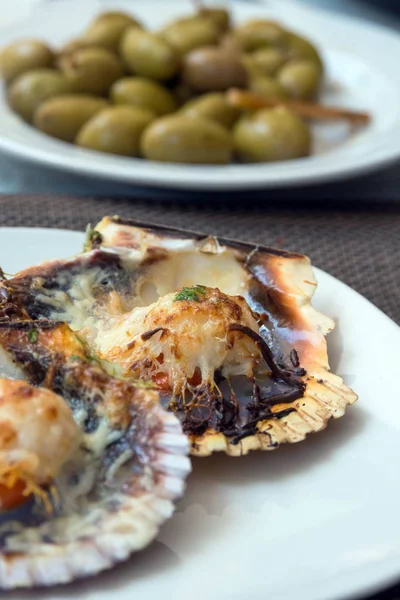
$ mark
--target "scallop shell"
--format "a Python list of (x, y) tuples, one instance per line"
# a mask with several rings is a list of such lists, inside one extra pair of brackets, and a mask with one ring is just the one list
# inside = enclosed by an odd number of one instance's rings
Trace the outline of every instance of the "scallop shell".
[(78, 578), (87, 577), (109, 568), (145, 547), (155, 538), (162, 523), (173, 514), (175, 502), (183, 494), (186, 477), (190, 470), (188, 441), (177, 418), (163, 409), (153, 391), (113, 378), (86, 357), (82, 345), (66, 324), (46, 321), (10, 320), (4, 314), (0, 324), (0, 373), (24, 378), (55, 391), (64, 397), (84, 435), (80, 454), (55, 481), (57, 495), (53, 501), (53, 511), (50, 515), (40, 503), (32, 501), (13, 511), (0, 516), (0, 587), (6, 589), (63, 584)]
[[(325, 429), (329, 419), (342, 417), (348, 405), (357, 401), (357, 395), (330, 371), (325, 337), (334, 327), (334, 321), (314, 309), (310, 303), (317, 286), (309, 258), (302, 255), (216, 237), (123, 219), (105, 217), (89, 235), (88, 252), (68, 261), (53, 261), (20, 273), (8, 283), (14, 290), (14, 302), (32, 318), (45, 318), (73, 321), (65, 309), (68, 302), (93, 317), (93, 306), (102, 302), (112, 288), (124, 299), (137, 295), (137, 287), (146, 285), (148, 292), (155, 288), (160, 296), (184, 286), (200, 284), (220, 288), (223, 293), (243, 295), (254, 313), (264, 320), (260, 333), (280, 370), (293, 373), (289, 376), (303, 392), (291, 401), (284, 400), (270, 409), (267, 419), (260, 410), (254, 429), (231, 432), (209, 428), (200, 434), (186, 429), (190, 435), (192, 455), (207, 456), (216, 451), (223, 451), (232, 456), (240, 456), (257, 449), (272, 450), (285, 442), (294, 443), (303, 440), (307, 434)], [(85, 298), (90, 308), (81, 301), (82, 291), (71, 290), (71, 282), (87, 274), (85, 287), (90, 290)], [(101, 287), (104, 276), (107, 282), (106, 290)], [(73, 328), (80, 329), (76, 318)]]

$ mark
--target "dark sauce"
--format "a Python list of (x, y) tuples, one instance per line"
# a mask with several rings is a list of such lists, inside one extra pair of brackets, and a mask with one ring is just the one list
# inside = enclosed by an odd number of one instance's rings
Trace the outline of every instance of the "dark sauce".
[[(212, 390), (208, 388), (197, 389), (184, 398), (174, 399), (168, 406), (180, 419), (185, 433), (200, 436), (210, 429), (229, 437), (233, 446), (246, 437), (259, 433), (258, 424), (268, 419), (281, 420), (297, 410), (291, 404), (303, 397), (306, 385), (299, 379), (305, 375), (305, 370), (299, 367), (299, 359), (296, 351), (289, 355), (291, 366), (276, 361), (273, 354), (266, 341), (253, 331), (240, 325), (236, 325), (230, 329), (246, 334), (255, 341), (272, 373), (267, 378), (251, 381), (245, 377), (232, 378), (229, 382), (222, 380), (221, 374), (217, 373), (218, 386)], [(287, 407), (276, 411), (277, 405), (287, 405)], [(168, 404), (165, 395), (162, 403)]]

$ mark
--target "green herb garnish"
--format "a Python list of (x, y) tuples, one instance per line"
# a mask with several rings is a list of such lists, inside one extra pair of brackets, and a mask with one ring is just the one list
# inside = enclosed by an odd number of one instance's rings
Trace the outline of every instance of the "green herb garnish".
[(28, 333), (28, 338), (31, 343), (36, 343), (38, 339), (38, 334), (36, 330), (35, 329), (31, 329)]
[(81, 360), (81, 357), (77, 355), (74, 355), (70, 357), (70, 361), (72, 362), (74, 361)]
[(100, 247), (103, 240), (102, 235), (96, 230), (92, 228), (89, 223), (86, 229), (86, 239), (84, 245), (84, 251), (86, 252)]
[(200, 300), (199, 295), (203, 295), (206, 291), (206, 287), (201, 285), (197, 285), (191, 288), (187, 287), (183, 287), (181, 291), (176, 294), (174, 298), (174, 302), (179, 301), (192, 301), (199, 302)]

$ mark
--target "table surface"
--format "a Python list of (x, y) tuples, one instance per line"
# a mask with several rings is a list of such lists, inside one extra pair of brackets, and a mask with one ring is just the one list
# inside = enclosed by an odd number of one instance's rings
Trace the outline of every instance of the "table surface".
[[(160, 194), (159, 190), (140, 189), (131, 185), (99, 181), (87, 177), (71, 175), (52, 169), (44, 168), (20, 161), (0, 152), (0, 193), (60, 193), (107, 196), (111, 195), (130, 196), (145, 198)], [(287, 190), (266, 190), (254, 193), (254, 199), (264, 201), (301, 201), (305, 199), (319, 203), (323, 200), (343, 201), (347, 203), (354, 201), (376, 202), (378, 197), (383, 202), (395, 202), (400, 200), (400, 172), (397, 164), (368, 176), (359, 177), (339, 183)], [(382, 2), (371, 0), (297, 0), (306, 4), (381, 24), (400, 32), (400, 7), (395, 11), (386, 11), (381, 8)], [(168, 192), (167, 197), (188, 199), (188, 194), (179, 192)], [(18, 0), (14, 7), (21, 6), (25, 3), (32, 4), (37, 0)], [(190, 201), (201, 199), (201, 194), (190, 193)], [(226, 200), (231, 199), (233, 193), (215, 195)], [(391, 0), (391, 5), (395, 7), (399, 0)], [(244, 195), (239, 194), (235, 197), (239, 201)], [(69, 0), (56, 0), (67, 2)]]

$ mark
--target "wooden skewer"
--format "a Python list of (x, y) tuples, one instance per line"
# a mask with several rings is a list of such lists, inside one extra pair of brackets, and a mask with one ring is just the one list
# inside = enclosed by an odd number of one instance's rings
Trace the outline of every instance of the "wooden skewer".
[(245, 91), (238, 89), (232, 89), (227, 92), (227, 100), (230, 105), (247, 110), (258, 110), (264, 108), (273, 108), (277, 106), (284, 106), (294, 111), (300, 116), (314, 120), (347, 120), (356, 125), (366, 125), (371, 121), (371, 117), (368, 113), (355, 111), (308, 102), (275, 98), (267, 98), (254, 93)]

